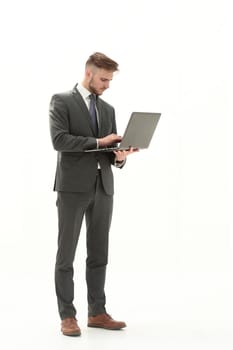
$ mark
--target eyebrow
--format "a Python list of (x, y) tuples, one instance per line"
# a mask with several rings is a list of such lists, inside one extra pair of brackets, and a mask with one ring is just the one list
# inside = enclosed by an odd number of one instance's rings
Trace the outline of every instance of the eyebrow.
[(110, 79), (103, 77), (101, 77), (99, 78), (103, 81), (112, 81), (112, 79)]

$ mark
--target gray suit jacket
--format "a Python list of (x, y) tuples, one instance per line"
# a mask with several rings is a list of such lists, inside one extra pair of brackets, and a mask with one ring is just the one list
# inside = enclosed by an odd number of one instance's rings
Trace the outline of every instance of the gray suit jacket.
[(99, 163), (101, 168), (102, 180), (105, 191), (108, 195), (112, 195), (114, 191), (113, 175), (111, 167), (114, 162), (115, 155), (112, 153), (96, 152), (85, 153), (84, 150), (95, 148), (97, 143), (96, 138), (100, 138), (116, 132), (115, 112), (113, 107), (100, 98), (96, 101), (99, 114), (99, 131), (98, 136), (94, 135), (89, 112), (83, 99), (76, 87), (72, 90), (64, 93), (55, 94), (52, 98), (50, 104), (50, 127), (51, 137), (54, 149), (58, 151), (57, 158), (57, 165), (54, 188), (55, 191), (78, 192), (86, 192), (92, 187), (96, 180), (97, 164)]

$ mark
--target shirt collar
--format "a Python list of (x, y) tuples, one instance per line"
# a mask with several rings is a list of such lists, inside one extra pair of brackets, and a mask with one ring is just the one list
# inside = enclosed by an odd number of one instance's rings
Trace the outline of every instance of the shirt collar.
[(78, 84), (76, 88), (77, 88), (77, 89), (84, 99), (87, 99), (91, 93), (91, 92), (82, 85), (80, 84)]

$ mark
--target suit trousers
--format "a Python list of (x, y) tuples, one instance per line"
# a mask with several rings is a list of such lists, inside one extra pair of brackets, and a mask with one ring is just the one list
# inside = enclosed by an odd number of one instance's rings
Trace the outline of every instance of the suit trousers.
[(55, 273), (55, 283), (59, 314), (62, 319), (69, 317), (75, 317), (76, 310), (73, 304), (74, 294), (74, 283), (73, 278), (74, 270), (73, 265), (77, 246), (81, 228), (84, 217), (86, 222), (86, 245), (87, 249), (86, 268), (87, 297), (88, 305), (88, 315), (92, 316), (106, 312), (105, 307), (106, 300), (104, 287), (105, 283), (106, 268), (108, 260), (108, 250), (109, 232), (112, 218), (113, 200), (113, 196), (105, 193), (102, 183), (100, 170), (98, 169), (95, 183), (89, 192), (57, 192), (58, 226), (59, 230), (58, 237), (58, 246), (56, 258)]

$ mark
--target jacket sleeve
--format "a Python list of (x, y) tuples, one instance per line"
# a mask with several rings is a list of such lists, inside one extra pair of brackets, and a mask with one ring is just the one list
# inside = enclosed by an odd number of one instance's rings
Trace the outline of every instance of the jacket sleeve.
[(50, 132), (53, 146), (55, 150), (62, 152), (81, 152), (87, 149), (96, 148), (97, 144), (96, 138), (92, 137), (78, 136), (70, 134), (69, 119), (69, 111), (67, 106), (63, 100), (59, 95), (54, 95), (51, 100), (50, 105), (49, 111), (50, 125)]

